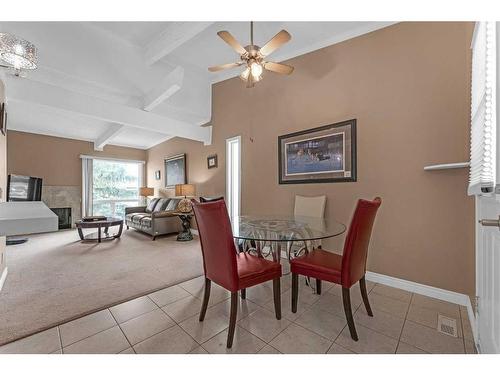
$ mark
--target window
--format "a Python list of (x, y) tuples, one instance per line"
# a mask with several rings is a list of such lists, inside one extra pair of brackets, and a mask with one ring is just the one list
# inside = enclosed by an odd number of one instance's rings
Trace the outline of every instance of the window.
[(498, 149), (497, 142), (496, 93), (497, 82), (496, 61), (497, 50), (496, 43), (496, 24), (492, 22), (476, 22), (472, 44), (472, 70), (471, 105), (471, 129), (470, 174), (468, 191), (469, 195), (474, 195), (493, 192), (498, 182), (498, 175), (496, 162)]
[(226, 140), (226, 200), (230, 217), (235, 217), (240, 215), (241, 182), (241, 137), (237, 136)]
[(84, 195), (83, 199), (84, 205), (84, 216), (93, 215), (101, 215), (119, 217), (124, 217), (125, 213), (125, 207), (134, 206), (138, 206), (141, 202), (141, 198), (139, 195), (139, 187), (142, 186), (143, 174), (143, 163), (135, 161), (118, 160), (94, 158), (83, 158), (83, 173), (84, 185), (83, 189)]

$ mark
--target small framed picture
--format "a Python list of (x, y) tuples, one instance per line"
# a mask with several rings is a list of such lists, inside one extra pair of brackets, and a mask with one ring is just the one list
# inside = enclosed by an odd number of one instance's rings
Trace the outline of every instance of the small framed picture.
[(161, 176), (161, 172), (162, 171), (159, 170), (155, 171), (155, 178), (156, 180), (160, 180)]
[(207, 165), (208, 169), (215, 168), (219, 167), (218, 166), (217, 157), (216, 153), (215, 155), (211, 155), (207, 157)]

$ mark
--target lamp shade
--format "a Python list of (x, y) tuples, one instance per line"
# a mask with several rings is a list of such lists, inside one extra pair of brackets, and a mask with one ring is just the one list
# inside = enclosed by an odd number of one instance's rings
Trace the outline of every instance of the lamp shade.
[(178, 196), (194, 196), (195, 194), (195, 186), (191, 184), (179, 184), (175, 185), (175, 195)]
[(153, 196), (154, 194), (154, 188), (146, 187), (140, 187), (139, 190), (139, 195), (144, 197)]

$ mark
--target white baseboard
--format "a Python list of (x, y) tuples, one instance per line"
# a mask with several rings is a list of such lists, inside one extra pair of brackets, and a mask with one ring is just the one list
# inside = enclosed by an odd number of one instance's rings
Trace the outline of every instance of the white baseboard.
[(5, 269), (4, 269), (0, 278), (0, 291), (1, 291), (5, 281), (7, 277), (8, 272), (8, 268), (6, 266)]
[(477, 346), (477, 334), (476, 330), (475, 317), (470, 299), (467, 295), (446, 290), (410, 281), (367, 271), (366, 274), (366, 279), (370, 281), (393, 287), (415, 293), (464, 306), (467, 308), (468, 315), (471, 326), (473, 332), (474, 340)]

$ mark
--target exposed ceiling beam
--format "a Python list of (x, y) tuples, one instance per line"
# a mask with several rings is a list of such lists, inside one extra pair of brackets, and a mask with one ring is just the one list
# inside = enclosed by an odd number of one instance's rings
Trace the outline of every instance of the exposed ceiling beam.
[(99, 151), (103, 151), (104, 146), (108, 144), (112, 139), (125, 129), (125, 126), (120, 124), (110, 124), (108, 128), (94, 141), (94, 150)]
[(210, 26), (214, 22), (170, 22), (166, 29), (146, 46), (145, 53), (145, 59), (148, 65), (152, 65), (173, 51), (177, 48), (191, 39)]
[(157, 106), (168, 98), (176, 93), (181, 88), (184, 76), (184, 68), (180, 66), (176, 68), (166, 76), (162, 83), (147, 94), (144, 99), (144, 110), (149, 111), (153, 110)]
[(32, 109), (37, 106), (51, 107), (56, 110), (104, 121), (157, 132), (199, 141), (209, 144), (211, 130), (207, 127), (201, 127), (139, 109), (105, 101), (59, 88), (55, 86), (16, 77), (5, 77), (5, 83), (7, 87), (7, 100), (30, 104)]

